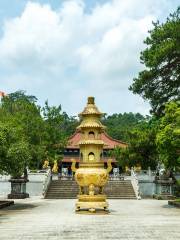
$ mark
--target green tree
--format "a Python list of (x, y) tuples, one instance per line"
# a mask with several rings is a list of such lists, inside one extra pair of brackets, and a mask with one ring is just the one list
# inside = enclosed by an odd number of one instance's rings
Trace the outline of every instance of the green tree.
[(133, 128), (141, 123), (141, 122), (146, 121), (150, 118), (149, 117), (145, 117), (138, 113), (134, 113), (136, 114), (129, 112), (131, 113), (123, 113), (115, 114), (108, 116), (107, 116), (103, 119), (103, 123), (107, 128), (107, 132), (111, 137), (124, 141), (128, 141), (129, 139), (129, 133)]
[(7, 124), (0, 122), (0, 173), (9, 174), (13, 177), (19, 177), (23, 174), (24, 169), (28, 164), (30, 160), (31, 156), (29, 150), (29, 146), (23, 133), (23, 130), (20, 128), (16, 128), (9, 124), (10, 123)]
[[(66, 113), (61, 111), (61, 106), (56, 107), (54, 106), (49, 106), (47, 101), (43, 108), (37, 105), (37, 97), (30, 95), (26, 95), (24, 91), (19, 91), (12, 93), (5, 97), (3, 97), (0, 103), (0, 123), (10, 127), (18, 132), (20, 128), (23, 135), (23, 137), (28, 145), (28, 151), (31, 156), (29, 164), (29, 168), (39, 168), (47, 157), (53, 161), (57, 156), (61, 159), (63, 149), (67, 142), (68, 137), (74, 132), (77, 125), (77, 120), (73, 117), (69, 117)], [(2, 155), (5, 148), (6, 148), (3, 136), (2, 135), (1, 144), (1, 149)], [(17, 134), (16, 142), (20, 142), (22, 138), (21, 134)]]
[(178, 7), (177, 11), (169, 16), (166, 22), (161, 24), (159, 22), (153, 23), (154, 27), (153, 29), (149, 31), (149, 35), (144, 42), (148, 46), (145, 50), (141, 52), (141, 57), (140, 55), (141, 62), (145, 65), (146, 69), (140, 72), (137, 78), (133, 79), (133, 84), (128, 88), (136, 94), (139, 94), (145, 99), (149, 101), (152, 107), (152, 111), (158, 115), (162, 115), (164, 111), (165, 104), (170, 101), (180, 99), (180, 7)]
[(45, 148), (44, 146), (44, 142), (45, 128), (43, 119), (41, 115), (41, 111), (40, 107), (36, 105), (37, 98), (30, 95), (26, 95), (24, 91), (19, 91), (9, 94), (8, 96), (3, 98), (1, 103), (0, 114), (0, 118), (2, 122), (8, 122), (16, 128), (22, 128), (28, 142), (29, 146), (29, 150), (32, 157), (30, 163), (29, 163), (31, 168), (35, 168), (38, 167), (44, 157)]
[(152, 119), (147, 122), (143, 122), (142, 124), (137, 127), (136, 127), (130, 132), (129, 133), (129, 144), (125, 154), (123, 155), (126, 157), (130, 167), (135, 166), (139, 164), (141, 165), (142, 169), (146, 169), (150, 167), (155, 170), (158, 161), (158, 157), (156, 145), (156, 134), (158, 126), (158, 122), (156, 119)]
[(128, 158), (129, 157), (128, 154), (128, 148), (115, 147), (114, 149), (109, 152), (109, 156), (115, 158), (117, 162), (118, 166), (122, 167), (123, 170), (126, 168), (124, 167), (129, 165)]
[(159, 151), (160, 159), (165, 165), (165, 167), (169, 169), (173, 169), (175, 167), (179, 167), (180, 169), (180, 106), (179, 102), (171, 102), (165, 106), (165, 114), (161, 119), (159, 131), (158, 131), (156, 140), (158, 151)]
[(45, 105), (42, 109), (43, 116), (45, 125), (46, 133), (45, 142), (46, 140), (46, 151), (48, 155), (49, 160), (53, 160), (52, 161), (59, 156), (59, 158), (62, 158), (62, 152), (64, 148), (64, 147), (67, 143), (68, 136), (66, 132), (66, 128), (64, 122), (64, 113), (61, 112), (61, 105), (57, 107), (55, 106), (50, 107), (47, 100), (45, 103)]
[(28, 165), (31, 158), (31, 155), (29, 149), (28, 143), (22, 141), (12, 144), (9, 148), (7, 153), (6, 166), (6, 172), (10, 174), (12, 177), (17, 178), (15, 177), (19, 178), (22, 174), (24, 170), (24, 168)]

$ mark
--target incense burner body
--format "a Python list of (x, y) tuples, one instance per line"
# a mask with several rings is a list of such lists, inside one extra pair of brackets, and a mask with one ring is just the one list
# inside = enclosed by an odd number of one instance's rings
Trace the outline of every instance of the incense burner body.
[(100, 168), (96, 168), (98, 167), (92, 168), (81, 167), (76, 171), (75, 176), (75, 180), (77, 181), (78, 185), (82, 187), (86, 187), (92, 184), (96, 187), (102, 187), (107, 183), (108, 179), (108, 175), (109, 175), (106, 169)]

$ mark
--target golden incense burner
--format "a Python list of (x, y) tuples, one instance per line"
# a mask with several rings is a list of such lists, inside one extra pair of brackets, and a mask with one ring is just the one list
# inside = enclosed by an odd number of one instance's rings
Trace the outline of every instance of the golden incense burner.
[(77, 128), (81, 134), (81, 140), (79, 141), (80, 151), (80, 162), (78, 170), (75, 166), (76, 161), (72, 160), (72, 169), (75, 173), (75, 179), (79, 186), (79, 191), (78, 200), (76, 204), (76, 211), (85, 210), (89, 210), (90, 212), (94, 212), (98, 209), (102, 209), (106, 212), (108, 208), (108, 204), (106, 200), (106, 196), (103, 192), (103, 188), (108, 181), (109, 173), (112, 168), (111, 163), (112, 162), (108, 161), (108, 168), (104, 170), (104, 164), (101, 159), (102, 155), (104, 142), (101, 139), (101, 134), (105, 128), (100, 121), (103, 114), (99, 111), (94, 102), (94, 97), (89, 97), (87, 105), (83, 111), (79, 116), (82, 120), (81, 124)]

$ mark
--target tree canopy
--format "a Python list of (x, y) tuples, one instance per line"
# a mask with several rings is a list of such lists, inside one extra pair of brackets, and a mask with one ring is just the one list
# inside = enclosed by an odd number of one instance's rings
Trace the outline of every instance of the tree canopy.
[(148, 47), (143, 51), (141, 53), (140, 57), (141, 63), (145, 65), (146, 69), (140, 72), (137, 78), (134, 78), (133, 83), (129, 88), (133, 93), (141, 95), (145, 99), (149, 101), (152, 107), (152, 112), (158, 115), (162, 115), (164, 110), (165, 104), (171, 101), (180, 99), (180, 7), (178, 7), (177, 11), (170, 15), (165, 23), (161, 23), (158, 21), (155, 23), (153, 23), (154, 28), (149, 31), (149, 35), (144, 42)]
[(24, 136), (23, 130), (21, 127), (17, 127), (13, 126), (13, 124), (9, 123), (11, 122), (5, 123), (0, 122), (0, 173), (7, 173), (14, 177), (18, 177), (22, 175), (23, 172), (25, 167), (29, 164), (31, 157), (29, 149), (29, 145), (25, 135)]
[(65, 112), (62, 112), (61, 107), (49, 106), (47, 101), (43, 108), (37, 105), (37, 97), (26, 95), (24, 91), (18, 91), (2, 98), (0, 105), (0, 171), (6, 173), (13, 175), (16, 173), (18, 175), (23, 172), (23, 168), (28, 165), (31, 168), (39, 168), (45, 159), (54, 160), (57, 156), (61, 157), (63, 149), (69, 136), (73, 131), (72, 126), (75, 126), (77, 123), (76, 119), (68, 116)]
[(168, 104), (167, 104), (165, 108), (165, 115), (161, 118), (160, 125), (159, 129), (157, 133), (156, 141), (160, 159), (164, 164), (167, 168), (173, 169), (175, 167), (179, 167), (180, 169), (180, 103), (176, 102), (172, 102)]
[(129, 166), (129, 167), (141, 165), (142, 169), (148, 169), (146, 168), (150, 167), (153, 169), (155, 169), (159, 158), (156, 146), (156, 135), (157, 129), (159, 124), (157, 119), (148, 117), (150, 119), (146, 119), (142, 120), (135, 125), (135, 124), (128, 129), (127, 129), (126, 133), (126, 137), (128, 145), (128, 147), (124, 149), (122, 148), (115, 148), (110, 154), (115, 157), (121, 167)]
[(129, 132), (135, 127), (140, 124), (144, 121), (146, 121), (151, 117), (147, 116), (145, 117), (139, 113), (135, 113), (129, 112), (131, 113), (124, 113), (114, 114), (107, 116), (103, 119), (103, 123), (107, 128), (107, 133), (112, 137), (116, 139), (129, 142)]

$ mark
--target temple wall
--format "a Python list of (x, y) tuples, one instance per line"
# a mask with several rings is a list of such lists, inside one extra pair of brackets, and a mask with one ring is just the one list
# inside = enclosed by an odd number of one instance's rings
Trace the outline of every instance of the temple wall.
[[(47, 173), (29, 173), (28, 176), (29, 182), (26, 184), (27, 194), (28, 192), (30, 196), (40, 196), (42, 195), (43, 187), (43, 183), (45, 179), (45, 174)], [(7, 194), (9, 194), (11, 190), (11, 185), (9, 181), (8, 181), (10, 178), (10, 176), (0, 176), (0, 198), (6, 198), (7, 196)]]
[(145, 180), (139, 180), (139, 184), (140, 192), (141, 197), (152, 197), (153, 195), (154, 193), (155, 195), (155, 184), (154, 182), (150, 180), (151, 181)]

